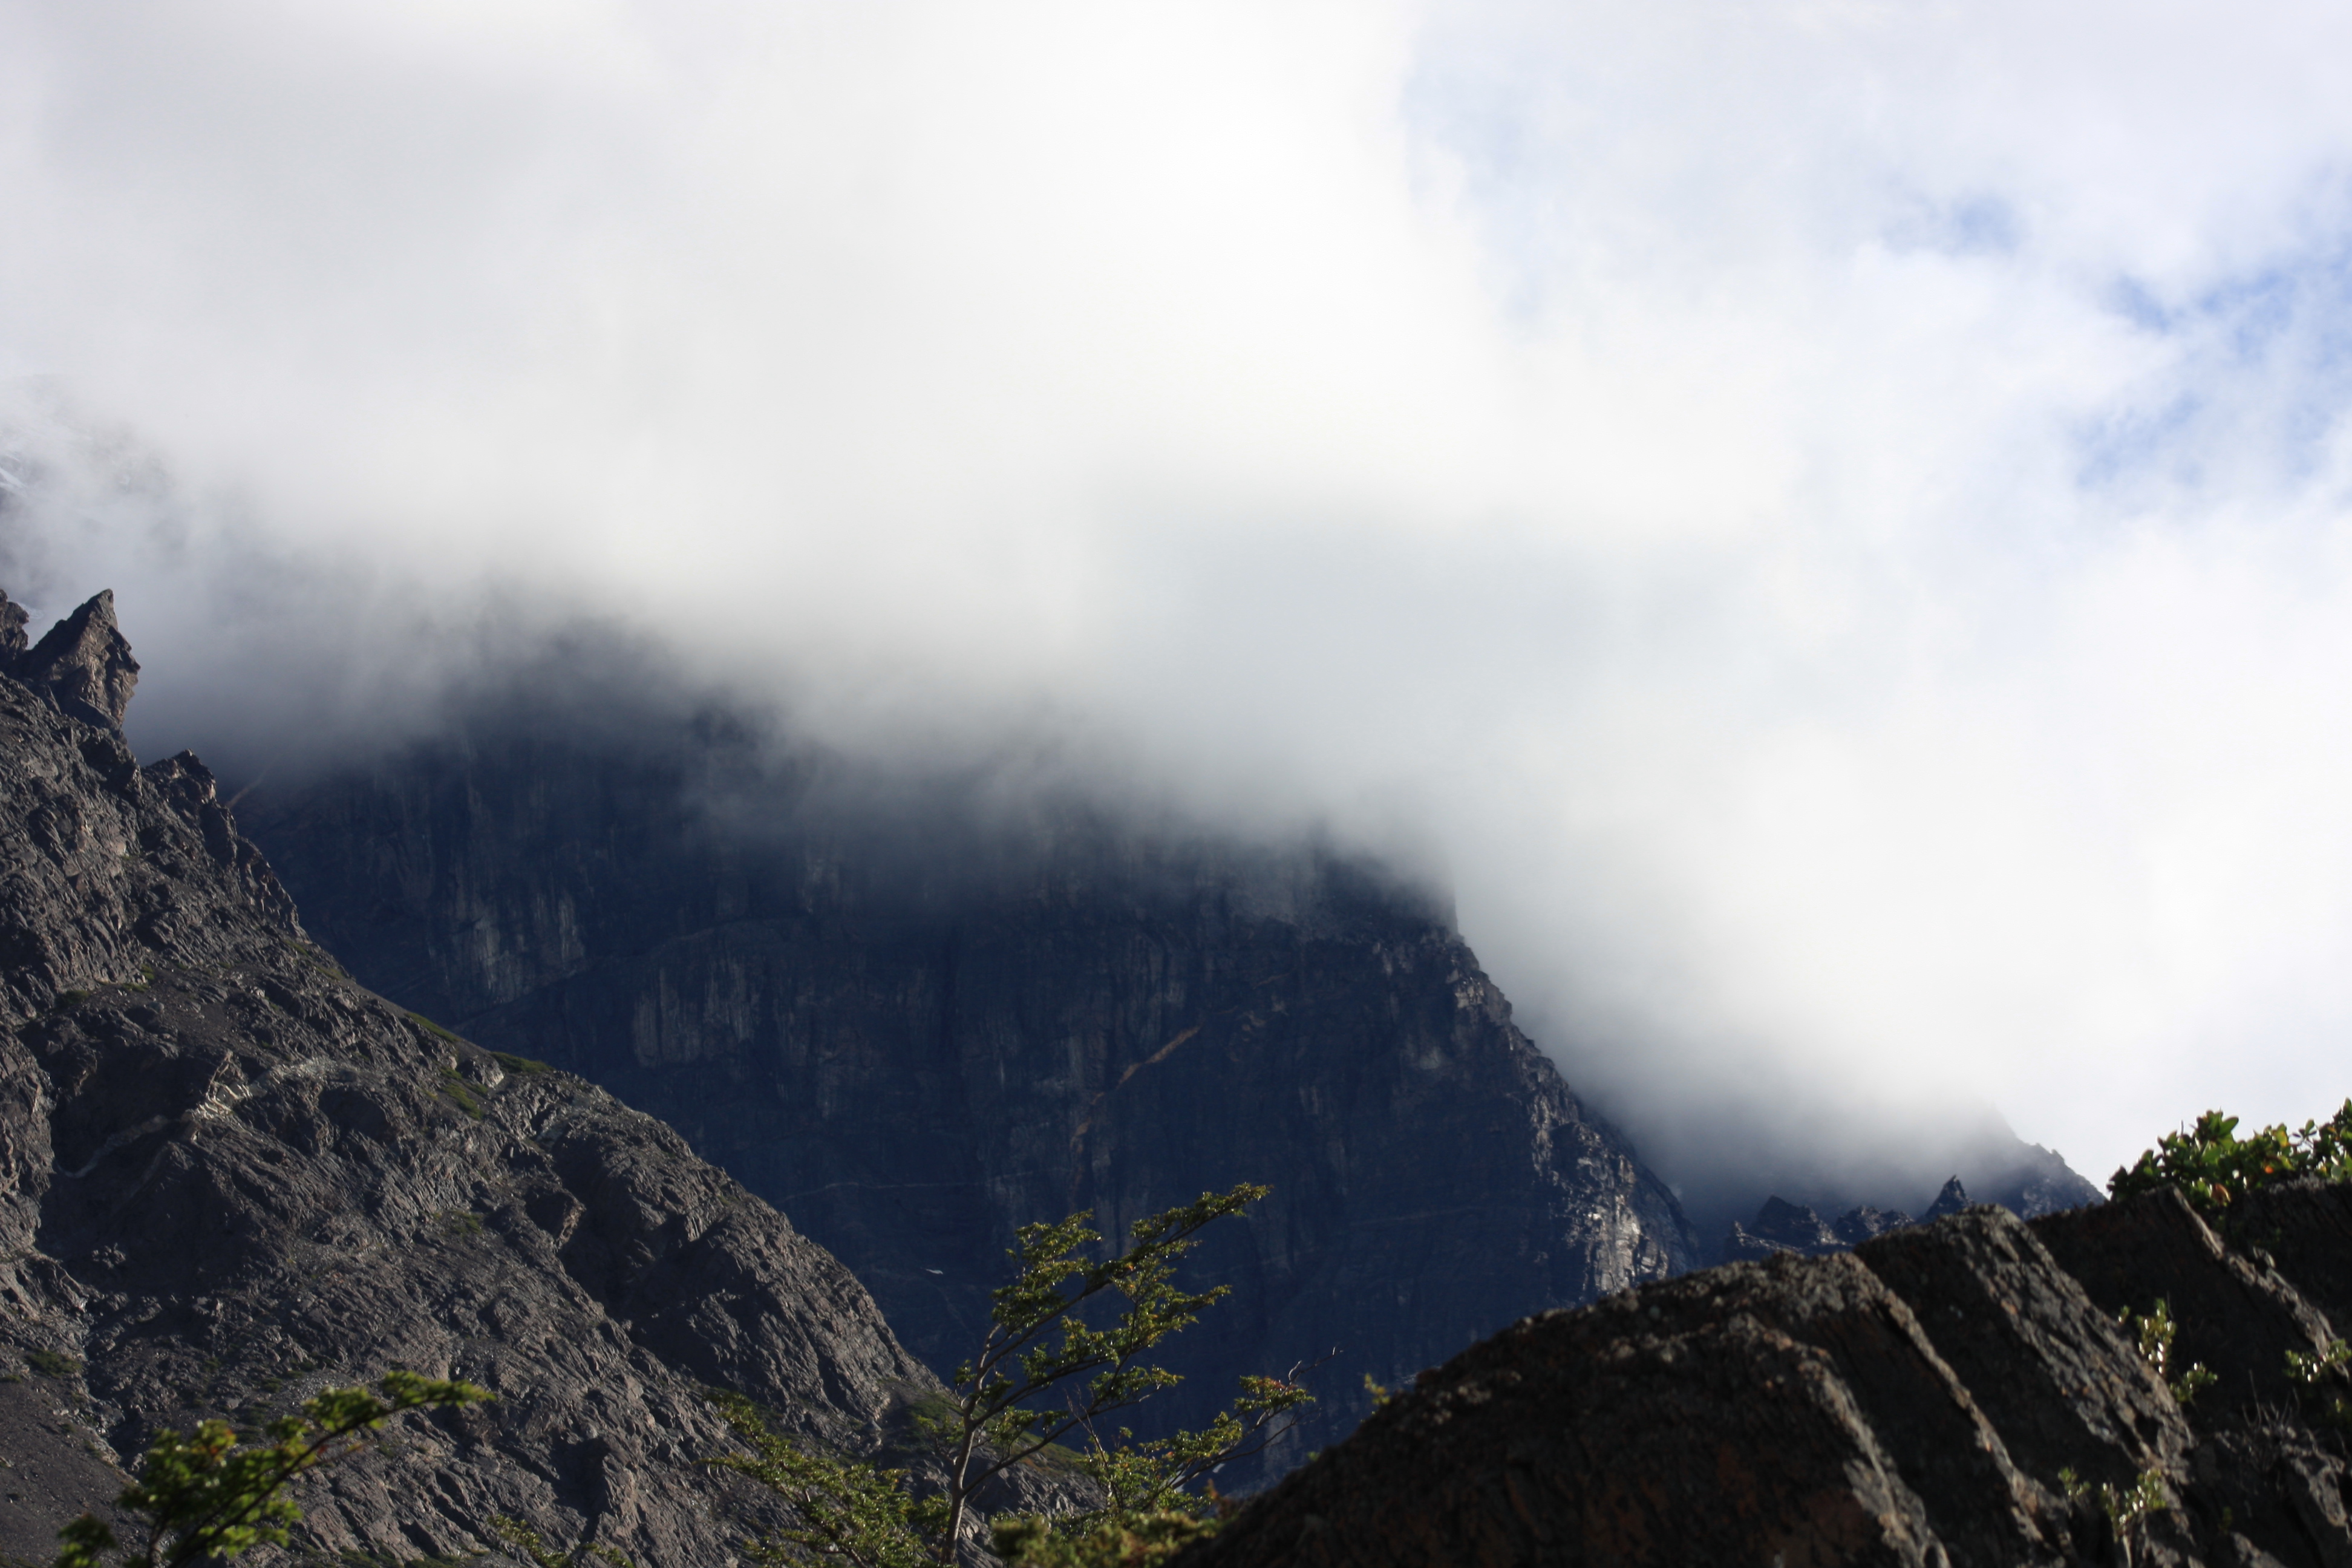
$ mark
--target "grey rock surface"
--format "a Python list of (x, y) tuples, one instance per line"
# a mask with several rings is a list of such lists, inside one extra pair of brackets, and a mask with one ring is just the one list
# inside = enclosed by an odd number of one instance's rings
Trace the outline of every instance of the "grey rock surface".
[(9, 672), (29, 689), (43, 695), (61, 712), (100, 727), (120, 730), (128, 709), (141, 668), (118, 626), (111, 591), (101, 591), (11, 661)]
[[(1218, 1535), (1177, 1558), (1180, 1568), (1273, 1564), (1431, 1565), (1769, 1563), (2256, 1565), (2329, 1568), (2352, 1560), (2345, 1430), (2328, 1405), (2352, 1383), (2260, 1400), (2198, 1395), (2186, 1412), (2115, 1318), (2115, 1290), (2178, 1289), (2183, 1337), (2241, 1373), (2310, 1338), (2319, 1317), (2286, 1274), (2232, 1253), (2169, 1190), (2030, 1223), (1986, 1205), (1814, 1258), (1786, 1254), (1643, 1287), (1580, 1310), (1533, 1317), (1425, 1375), (1342, 1443), (1244, 1507)], [(2342, 1222), (2342, 1190), (2306, 1185), (2266, 1194), (2265, 1225), (2281, 1236), (2324, 1237)], [(2102, 1498), (2152, 1488), (2153, 1510), (2111, 1510)], [(2340, 1266), (2300, 1250), (2328, 1279)]]
[[(520, 1518), (561, 1543), (593, 1539), (650, 1565), (731, 1562), (726, 1487), (695, 1462), (730, 1441), (701, 1390), (723, 1384), (773, 1407), (792, 1429), (856, 1449), (880, 1442), (907, 1400), (935, 1386), (848, 1270), (733, 1179), (694, 1157), (675, 1132), (579, 1079), (462, 1042), (362, 988), (307, 937), (281, 888), (190, 755), (140, 768), (104, 710), (89, 720), (19, 680), (0, 677), (0, 1552), (46, 1561), (58, 1523), (110, 1495), (154, 1431), (215, 1415), (247, 1424), (394, 1366), (480, 1382), (499, 1396), (478, 1410), (404, 1420), (394, 1443), (300, 1492), (310, 1552), (399, 1563), (475, 1551), (494, 1514)], [(127, 668), (127, 655), (77, 666), (75, 649), (107, 648), (111, 619), (86, 605), (46, 669)]]
[(1299, 1433), (1292, 1452), (1337, 1436), (1364, 1407), (1360, 1375), (1398, 1381), (1535, 1308), (1579, 1303), (1696, 1262), (1676, 1201), (1526, 1037), (1442, 908), (1358, 859), (1138, 830), (1075, 810), (1008, 823), (902, 801), (845, 808), (821, 757), (778, 763), (721, 720), (625, 721), (592, 702), (568, 712), (542, 700), (536, 714), (497, 705), (453, 736), (297, 790), (257, 791), (249, 821), (323, 939), (370, 984), (494, 1047), (556, 1061), (656, 1113), (856, 1269), (909, 1346), (941, 1369), (968, 1353), (1015, 1225), (1090, 1209), (1105, 1228), (1245, 1179), (1275, 1189), (1247, 1221), (1212, 1231), (1199, 1271), (1234, 1290), (1173, 1357), (1191, 1379), (1155, 1417), (1197, 1425), (1232, 1394), (1234, 1376), (1341, 1352), (1318, 1384), (1324, 1428)]

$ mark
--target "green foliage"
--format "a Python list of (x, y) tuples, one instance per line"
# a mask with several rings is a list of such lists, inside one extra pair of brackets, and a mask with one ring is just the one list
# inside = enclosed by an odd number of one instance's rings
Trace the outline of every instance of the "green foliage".
[(2294, 1385), (2298, 1403), (2313, 1413), (2321, 1424), (2352, 1429), (2352, 1401), (2346, 1398), (2345, 1388), (2352, 1384), (2352, 1347), (2340, 1339), (2332, 1342), (2324, 1354), (2315, 1356), (2290, 1350), (2285, 1352), (2286, 1373)]
[[(972, 1493), (989, 1479), (1076, 1430), (1093, 1431), (1097, 1421), (1181, 1381), (1178, 1374), (1140, 1359), (1165, 1339), (1194, 1323), (1200, 1312), (1230, 1292), (1226, 1286), (1194, 1292), (1175, 1285), (1172, 1269), (1205, 1226), (1265, 1196), (1267, 1187), (1244, 1184), (1133, 1222), (1127, 1247), (1108, 1259), (1088, 1262), (1083, 1251), (1100, 1238), (1082, 1211), (1055, 1223), (1038, 1222), (1020, 1227), (1011, 1257), (1017, 1269), (1014, 1281), (992, 1292), (992, 1321), (978, 1357), (960, 1369), (950, 1386), (958, 1408), (946, 1458), (950, 1470), (945, 1520), (934, 1543), (938, 1562), (949, 1563)], [(1108, 1296), (1125, 1303), (1107, 1328), (1094, 1328), (1080, 1314), (1088, 1304)], [(1062, 1395), (1059, 1405), (1033, 1404), (1051, 1392)]]
[[(1083, 1432), (1086, 1450), (1061, 1460), (1099, 1482), (1107, 1499), (1103, 1508), (1064, 1521), (1004, 1521), (998, 1534), (1016, 1568), (1152, 1563), (1214, 1526), (1215, 1493), (1190, 1491), (1227, 1461), (1258, 1450), (1286, 1425), (1281, 1417), (1311, 1397), (1292, 1378), (1244, 1377), (1240, 1399), (1205, 1429), (1136, 1444), (1123, 1427), (1115, 1449), (1097, 1437), (1099, 1423), (1180, 1380), (1144, 1357), (1228, 1292), (1223, 1286), (1194, 1291), (1177, 1285), (1172, 1271), (1204, 1226), (1265, 1196), (1265, 1187), (1244, 1184), (1134, 1222), (1124, 1250), (1096, 1261), (1087, 1252), (1100, 1237), (1083, 1213), (1020, 1227), (1011, 1257), (1015, 1279), (992, 1293), (992, 1321), (977, 1357), (959, 1369), (948, 1392), (917, 1409), (916, 1428), (937, 1450), (947, 1472), (940, 1491), (917, 1500), (908, 1493), (906, 1473), (844, 1460), (772, 1432), (754, 1406), (734, 1395), (714, 1396), (751, 1454), (708, 1460), (757, 1480), (788, 1504), (796, 1523), (746, 1545), (746, 1556), (759, 1564), (836, 1561), (858, 1568), (913, 1568), (923, 1562), (951, 1565), (977, 1491), (1008, 1468), (1067, 1455), (1060, 1440)], [(1087, 1308), (1118, 1303), (1103, 1327), (1087, 1321)]]
[(2136, 1347), (2143, 1361), (2166, 1384), (2179, 1405), (2187, 1408), (2202, 1390), (2218, 1382), (2218, 1376), (2199, 1362), (2176, 1370), (2175, 1342), (2179, 1328), (2166, 1300), (2158, 1300), (2147, 1314), (2136, 1314), (2127, 1307), (2119, 1313), (2118, 1321), (2126, 1333), (2136, 1335)]
[(753, 1564), (786, 1564), (811, 1561), (844, 1563), (867, 1568), (919, 1568), (932, 1559), (909, 1521), (915, 1504), (906, 1488), (907, 1472), (837, 1459), (773, 1432), (758, 1408), (741, 1394), (714, 1390), (712, 1395), (724, 1418), (752, 1453), (718, 1457), (703, 1462), (746, 1476), (782, 1498), (799, 1522), (745, 1543), (744, 1553)]
[(2168, 1510), (2172, 1505), (2160, 1471), (2153, 1468), (2140, 1472), (2131, 1487), (2120, 1489), (2106, 1482), (2094, 1488), (2070, 1468), (2058, 1471), (2063, 1494), (2070, 1502), (2095, 1500), (2128, 1564), (2133, 1539), (2142, 1522), (2149, 1514)]
[(120, 1506), (147, 1521), (146, 1542), (139, 1549), (124, 1549), (106, 1524), (88, 1513), (62, 1529), (56, 1568), (101, 1568), (103, 1552), (117, 1552), (119, 1564), (154, 1568), (232, 1557), (258, 1543), (284, 1544), (301, 1510), (279, 1494), (297, 1477), (359, 1452), (387, 1418), (409, 1410), (470, 1405), (493, 1396), (463, 1382), (433, 1380), (395, 1369), (379, 1382), (380, 1397), (362, 1388), (330, 1389), (262, 1431), (268, 1442), (246, 1446), (227, 1423), (207, 1419), (189, 1437), (167, 1429), (155, 1436), (137, 1479), (119, 1499)]
[(1375, 1410), (1383, 1407), (1393, 1399), (1394, 1394), (1391, 1388), (1379, 1383), (1369, 1373), (1362, 1376), (1362, 1384)]
[(1099, 1519), (1084, 1525), (1059, 1524), (1035, 1516), (1018, 1516), (996, 1521), (992, 1530), (993, 1549), (1011, 1568), (1153, 1568), (1188, 1545), (1214, 1532), (1216, 1522), (1182, 1509)]
[(2316, 1387), (2328, 1381), (2342, 1381), (2352, 1370), (2352, 1346), (2339, 1339), (2332, 1342), (2324, 1355), (2314, 1356), (2290, 1350), (2284, 1353), (2289, 1379), (2302, 1387)]
[(502, 1051), (490, 1051), (490, 1055), (507, 1071), (517, 1076), (530, 1076), (551, 1073), (555, 1070), (549, 1063)]
[(443, 1041), (453, 1044), (461, 1043), (460, 1037), (436, 1022), (418, 1013), (412, 1011), (405, 1015), (411, 1022), (430, 1035)]
[(549, 1547), (540, 1535), (520, 1520), (499, 1515), (491, 1520), (488, 1529), (513, 1555), (540, 1568), (582, 1568), (592, 1560), (604, 1563), (612, 1568), (635, 1568), (631, 1559), (612, 1546), (583, 1542), (567, 1552)]
[(31, 1369), (46, 1376), (58, 1379), (72, 1376), (81, 1372), (81, 1363), (72, 1356), (42, 1349), (35, 1349), (26, 1352), (26, 1361)]
[(1108, 1448), (1089, 1426), (1086, 1448), (1076, 1457), (1073, 1467), (1104, 1489), (1105, 1507), (1064, 1522), (1084, 1528), (1128, 1518), (1179, 1513), (1202, 1520), (1213, 1516), (1218, 1502), (1210, 1477), (1229, 1462), (1258, 1452), (1287, 1424), (1280, 1418), (1313, 1398), (1297, 1380), (1297, 1367), (1285, 1379), (1244, 1374), (1240, 1395), (1229, 1411), (1220, 1413), (1202, 1432), (1183, 1431), (1135, 1445), (1130, 1430), (1119, 1429), (1120, 1447)]
[(2156, 1149), (2145, 1152), (2132, 1167), (2118, 1170), (2108, 1183), (2110, 1194), (2118, 1199), (2168, 1184), (2177, 1186), (2194, 1206), (2209, 1214), (2220, 1213), (2238, 1198), (2258, 1188), (2310, 1175), (2331, 1181), (2352, 1180), (2352, 1098), (2326, 1122), (2309, 1121), (2294, 1132), (2282, 1124), (2238, 1136), (2239, 1119), (2213, 1110), (2203, 1113), (2189, 1130), (2162, 1135)]
[(484, 1110), (476, 1087), (456, 1071), (445, 1069), (442, 1076), (442, 1092), (448, 1096), (467, 1116), (478, 1121), (483, 1119)]

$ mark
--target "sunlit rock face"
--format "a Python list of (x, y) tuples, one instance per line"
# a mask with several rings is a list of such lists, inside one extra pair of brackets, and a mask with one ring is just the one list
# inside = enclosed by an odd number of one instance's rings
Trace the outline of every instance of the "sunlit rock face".
[(32, 648), (0, 608), (0, 650), (58, 655), (0, 683), (0, 1467), (8, 1475), (0, 1559), (48, 1561), (58, 1527), (86, 1509), (108, 1510), (155, 1432), (216, 1417), (251, 1427), (287, 1414), (325, 1387), (371, 1381), (393, 1366), (482, 1383), (499, 1398), (461, 1415), (403, 1420), (395, 1441), (299, 1489), (304, 1561), (456, 1561), (479, 1555), (493, 1518), (518, 1517), (559, 1543), (593, 1542), (648, 1563), (721, 1563), (737, 1548), (725, 1478), (694, 1461), (730, 1443), (705, 1389), (740, 1388), (805, 1435), (861, 1452), (896, 1430), (906, 1403), (936, 1388), (846, 1268), (659, 1123), (580, 1079), (452, 1038), (363, 988), (311, 941), (280, 884), (193, 754), (139, 764), (116, 728), (121, 710), (58, 700), (58, 670), (93, 676), (84, 698), (131, 667), (102, 595)]
[(1075, 808), (1006, 816), (839, 784), (822, 762), (768, 766), (748, 739), (721, 721), (576, 727), (509, 711), (383, 763), (256, 804), (250, 820), (315, 927), (364, 980), (482, 1043), (557, 1062), (657, 1115), (853, 1267), (907, 1343), (940, 1368), (970, 1353), (1017, 1224), (1090, 1209), (1107, 1229), (1240, 1180), (1271, 1184), (1272, 1198), (1204, 1247), (1199, 1273), (1234, 1289), (1174, 1357), (1193, 1376), (1160, 1413), (1192, 1423), (1230, 1394), (1233, 1376), (1338, 1354), (1317, 1377), (1324, 1427), (1299, 1435), (1302, 1449), (1346, 1429), (1361, 1405), (1361, 1376), (1406, 1377), (1529, 1310), (1578, 1303), (1693, 1266), (1696, 1250), (1675, 1199), (1531, 1046), (1438, 903), (1363, 862), (1318, 848), (1270, 850), (1122, 827)]
[(49, 630), (38, 643), (26, 647), (26, 612), (0, 595), (0, 669), (61, 712), (103, 729), (120, 730), (130, 705), (141, 668), (119, 628), (110, 590), (98, 594)]

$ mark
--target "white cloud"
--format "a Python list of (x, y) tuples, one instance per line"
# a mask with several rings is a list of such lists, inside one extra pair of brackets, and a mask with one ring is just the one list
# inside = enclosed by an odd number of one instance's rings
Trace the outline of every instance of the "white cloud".
[(0, 0), (0, 367), (49, 375), (163, 457), (172, 489), (85, 488), (16, 553), (47, 593), (114, 583), (151, 672), (144, 723), (259, 726), (358, 705), (386, 667), (429, 685), (433, 634), (490, 592), (630, 617), (701, 664), (789, 687), (809, 721), (859, 744), (1052, 721), (1121, 770), (1225, 811), (1414, 826), (1444, 847), (1470, 936), (1574, 1070), (1664, 1152), (1715, 1136), (1723, 1100), (1769, 1092), (1809, 1139), (1790, 1079), (1895, 1115), (1980, 1095), (2097, 1173), (2207, 1102), (2299, 1116), (2352, 1089), (2335, 1065), (2352, 1002), (2352, 751), (2338, 736), (2352, 679), (2346, 500), (2352, 19), (2332, 6), (1710, 3), (1541, 5), (492, 4), (364, 8), (264, 0), (179, 10)]

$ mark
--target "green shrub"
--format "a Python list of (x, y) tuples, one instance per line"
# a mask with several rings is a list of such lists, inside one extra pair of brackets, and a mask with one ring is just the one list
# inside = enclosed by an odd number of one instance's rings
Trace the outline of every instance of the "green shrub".
[(2251, 1191), (2308, 1176), (2333, 1181), (2352, 1180), (2352, 1098), (2326, 1122), (2309, 1121), (2293, 1133), (2282, 1124), (2238, 1136), (2239, 1118), (2209, 1110), (2187, 1131), (2162, 1135), (2156, 1149), (2144, 1152), (2135, 1165), (2118, 1170), (2107, 1184), (2111, 1197), (2121, 1198), (2168, 1185), (2177, 1186), (2193, 1205), (2209, 1214), (2217, 1214)]
[[(991, 1320), (977, 1357), (959, 1369), (946, 1392), (919, 1403), (914, 1425), (941, 1462), (943, 1485), (929, 1496), (912, 1495), (906, 1472), (844, 1459), (772, 1430), (763, 1414), (741, 1396), (713, 1391), (721, 1414), (751, 1453), (706, 1460), (760, 1483), (786, 1505), (792, 1522), (743, 1544), (750, 1562), (782, 1564), (818, 1557), (861, 1568), (947, 1567), (956, 1562), (975, 1493), (1011, 1467), (1046, 1461), (1078, 1470), (1103, 1489), (1103, 1507), (1061, 1519), (998, 1519), (992, 1533), (1011, 1568), (1145, 1568), (1215, 1528), (1220, 1503), (1207, 1478), (1223, 1464), (1262, 1450), (1310, 1397), (1292, 1378), (1243, 1377), (1241, 1397), (1205, 1429), (1139, 1443), (1123, 1428), (1114, 1449), (1099, 1438), (1101, 1420), (1176, 1384), (1179, 1374), (1141, 1359), (1228, 1293), (1224, 1286), (1194, 1292), (1176, 1285), (1171, 1271), (1204, 1226), (1265, 1196), (1266, 1188), (1245, 1184), (1134, 1222), (1126, 1247), (1099, 1260), (1088, 1256), (1099, 1237), (1082, 1213), (1017, 1230), (1014, 1280), (992, 1292)], [(1123, 1302), (1105, 1328), (1089, 1325), (1087, 1310)], [(1071, 1453), (1059, 1440), (1084, 1435), (1085, 1449)]]
[(2159, 1299), (2149, 1312), (2138, 1315), (2126, 1306), (2119, 1314), (2118, 1322), (2127, 1334), (2135, 1335), (2139, 1356), (2172, 1393), (2178, 1404), (2186, 1408), (2203, 1389), (2218, 1382), (2218, 1376), (2199, 1362), (2176, 1371), (2174, 1346), (2179, 1330), (2167, 1300)]
[(104, 1522), (87, 1513), (59, 1531), (61, 1549), (54, 1568), (102, 1568), (102, 1552), (119, 1552), (118, 1568), (176, 1568), (233, 1557), (257, 1544), (286, 1544), (289, 1527), (301, 1519), (300, 1510), (279, 1494), (295, 1478), (359, 1452), (388, 1417), (411, 1410), (471, 1405), (492, 1395), (463, 1382), (432, 1380), (394, 1370), (378, 1384), (381, 1397), (361, 1388), (330, 1389), (305, 1405), (300, 1414), (268, 1424), (259, 1444), (244, 1444), (228, 1423), (203, 1421), (189, 1437), (169, 1429), (156, 1434), (135, 1482), (120, 1495), (120, 1506), (145, 1521), (147, 1540), (139, 1547), (125, 1550)]

